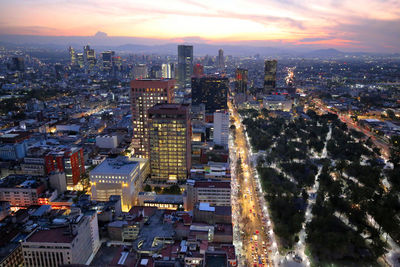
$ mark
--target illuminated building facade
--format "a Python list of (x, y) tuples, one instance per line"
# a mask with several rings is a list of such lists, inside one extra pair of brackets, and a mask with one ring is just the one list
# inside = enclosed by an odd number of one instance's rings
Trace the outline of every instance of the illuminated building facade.
[(45, 166), (47, 174), (55, 171), (60, 172), (65, 172), (66, 176), (66, 182), (68, 187), (71, 187), (77, 184), (82, 176), (85, 172), (83, 152), (82, 148), (75, 147), (69, 148), (61, 148), (56, 148), (52, 151), (45, 155)]
[(149, 142), (150, 158), (151, 178), (155, 180), (161, 180), (167, 182), (176, 182), (179, 180), (186, 180), (191, 166), (191, 132), (189, 106), (181, 104), (158, 104), (148, 110), (149, 118)]
[(205, 104), (206, 113), (212, 113), (218, 110), (227, 109), (228, 83), (228, 78), (224, 78), (219, 76), (207, 76), (200, 78), (192, 78), (192, 104), (195, 105)]
[(70, 45), (69, 47), (68, 51), (69, 49), (70, 61), (71, 65), (73, 66), (77, 64), (76, 51), (75, 53), (74, 47), (73, 49)]
[(171, 79), (157, 80), (148, 79), (144, 80), (131, 80), (131, 105), (133, 128), (133, 137), (132, 144), (135, 150), (134, 155), (140, 158), (149, 158), (148, 143), (148, 124), (147, 113), (148, 109), (159, 103), (173, 103), (175, 80)]
[(248, 77), (248, 71), (247, 69), (237, 68), (235, 72), (235, 87), (236, 93), (244, 93), (244, 95), (247, 91)]
[(84, 46), (84, 54), (83, 52), (84, 63), (85, 67), (89, 69), (93, 69), (96, 63), (96, 57), (94, 49), (91, 49), (89, 45), (85, 45), (87, 46)]
[(178, 85), (182, 87), (190, 87), (190, 80), (192, 75), (193, 69), (193, 46), (183, 45), (178, 45), (178, 68), (177, 73)]
[(175, 76), (175, 71), (174, 64), (172, 63), (164, 63), (163, 65), (162, 63), (161, 70), (162, 74), (162, 78), (168, 78), (168, 79), (176, 77)]
[(133, 206), (136, 192), (141, 188), (140, 179), (140, 162), (135, 160), (130, 160), (126, 158), (109, 158), (105, 160), (90, 172), (91, 190), (93, 200), (102, 201), (108, 201), (111, 195), (117, 195), (121, 197), (122, 210), (126, 212)]
[(276, 85), (276, 79), (277, 65), (277, 61), (275, 60), (266, 60), (265, 63), (265, 67), (264, 86), (264, 93), (269, 93), (275, 89)]

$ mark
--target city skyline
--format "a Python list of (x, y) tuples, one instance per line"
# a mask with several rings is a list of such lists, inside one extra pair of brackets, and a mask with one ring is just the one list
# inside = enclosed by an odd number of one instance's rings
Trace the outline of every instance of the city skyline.
[(287, 48), (307, 47), (314, 48), (334, 48), (347, 51), (384, 52), (400, 52), (400, 30), (394, 26), (400, 23), (400, 3), (393, 1), (347, 1), (333, 2), (309, 1), (305, 3), (290, 0), (284, 1), (246, 1), (238, 0), (233, 3), (225, 1), (212, 2), (186, 1), (174, 0), (167, 3), (160, 1), (142, 3), (138, 1), (98, 1), (94, 2), (90, 0), (76, 2), (62, 0), (54, 2), (41, 1), (23, 1), (2, 3), (2, 15), (0, 21), (0, 35), (76, 36), (86, 37), (95, 35), (99, 39), (106, 39), (112, 37), (136, 37), (136, 43), (143, 44), (168, 43), (172, 42), (181, 43), (186, 42), (212, 44), (254, 45)]

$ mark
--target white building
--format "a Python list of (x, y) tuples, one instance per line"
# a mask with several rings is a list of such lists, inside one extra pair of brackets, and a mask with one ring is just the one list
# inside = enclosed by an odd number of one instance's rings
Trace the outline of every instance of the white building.
[(117, 158), (108, 158), (98, 165), (95, 169), (90, 172), (91, 190), (93, 200), (104, 201), (108, 201), (111, 195), (119, 195), (121, 198), (122, 211), (129, 211), (134, 203), (136, 192), (140, 190), (141, 185), (140, 172), (140, 162), (136, 160), (131, 160), (125, 157), (119, 157)]
[(275, 110), (290, 111), (292, 107), (293, 103), (293, 100), (289, 99), (283, 95), (269, 95), (263, 98), (263, 107), (269, 110)]
[(175, 76), (174, 67), (173, 63), (163, 63), (161, 69), (162, 67), (162, 78), (174, 78)]
[(100, 136), (96, 137), (96, 146), (100, 148), (107, 148), (112, 149), (117, 147), (119, 143), (118, 141), (118, 137), (117, 136), (103, 135), (105, 136)]
[(59, 221), (59, 227), (51, 228), (38, 228), (33, 232), (21, 243), (24, 260), (24, 266), (31, 267), (29, 266), (56, 267), (68, 264), (85, 264), (94, 251), (94, 245), (98, 239), (98, 230), (96, 234), (94, 232), (98, 227), (94, 227), (94, 221), (97, 226), (97, 216), (85, 216), (81, 214), (68, 221)]
[(213, 131), (214, 139), (214, 143), (222, 146), (227, 147), (228, 143), (229, 131), (229, 112), (227, 111), (215, 111), (213, 117), (214, 115), (214, 133)]

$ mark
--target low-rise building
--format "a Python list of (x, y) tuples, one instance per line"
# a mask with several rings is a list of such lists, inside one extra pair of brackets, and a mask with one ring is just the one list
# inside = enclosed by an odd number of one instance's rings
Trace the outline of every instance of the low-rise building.
[(109, 158), (105, 160), (94, 169), (90, 173), (91, 186), (92, 200), (108, 201), (111, 195), (117, 195), (121, 196), (122, 210), (128, 212), (134, 203), (136, 191), (140, 190), (141, 185), (140, 178), (140, 162), (135, 160), (129, 159), (125, 157), (121, 157), (117, 158)]
[(38, 201), (39, 195), (45, 191), (45, 184), (39, 180), (33, 178), (29, 176), (21, 175), (10, 175), (0, 181), (0, 201), (8, 201), (11, 206), (20, 207), (26, 207), (32, 205), (37, 205)]

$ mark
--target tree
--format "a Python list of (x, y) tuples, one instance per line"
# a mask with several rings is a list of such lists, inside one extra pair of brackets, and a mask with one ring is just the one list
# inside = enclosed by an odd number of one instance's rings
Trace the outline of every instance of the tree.
[(155, 188), (154, 186), (154, 191), (158, 194), (163, 190), (158, 186), (156, 186)]
[(147, 192), (151, 192), (152, 191), (152, 187), (148, 184), (146, 184), (144, 188), (144, 191)]

